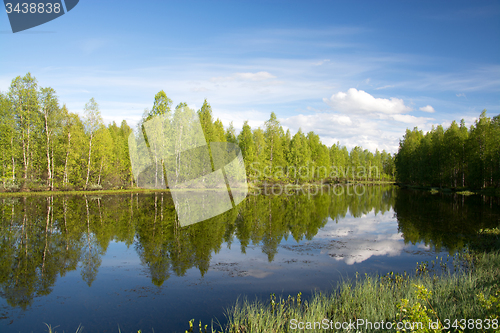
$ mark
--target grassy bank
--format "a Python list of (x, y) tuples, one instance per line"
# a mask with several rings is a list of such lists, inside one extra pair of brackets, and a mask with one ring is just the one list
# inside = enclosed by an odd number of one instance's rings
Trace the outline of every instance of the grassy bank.
[[(134, 188), (127, 188), (125, 189), (93, 190), (62, 190), (46, 191), (28, 190), (12, 192), (8, 191), (0, 192), (0, 197), (15, 197), (38, 196), (67, 195), (105, 195), (112, 194), (135, 193), (169, 192), (169, 189), (156, 189)], [(355, 181), (357, 182), (341, 183), (323, 183), (319, 182), (315, 183), (301, 183), (297, 184), (278, 182), (249, 182), (249, 190), (256, 188), (260, 188), (276, 186), (287, 186), (287, 188), (291, 190), (296, 189), (300, 189), (315, 188), (319, 186), (326, 186), (348, 184), (357, 184), (372, 185), (383, 184), (387, 185), (395, 183), (388, 181)], [(187, 190), (200, 190), (198, 189), (184, 189)]]
[(143, 193), (166, 192), (170, 191), (167, 189), (154, 189), (132, 188), (127, 189), (100, 190), (89, 190), (55, 191), (25, 192), (27, 191), (19, 192), (0, 192), (0, 197), (15, 197), (38, 196), (46, 196), (69, 195), (108, 195), (113, 194), (136, 193)]
[[(478, 318), (482, 319), (498, 317), (500, 310), (500, 303), (493, 298), (499, 296), (500, 266), (500, 255), (496, 253), (484, 253), (474, 258), (474, 268), (459, 267), (459, 272), (449, 272), (439, 277), (423, 270), (415, 275), (388, 274), (384, 276), (370, 276), (342, 282), (335, 291), (328, 293), (317, 293), (308, 301), (301, 300), (300, 295), (283, 299), (277, 299), (272, 295), (269, 303), (245, 300), (237, 302), (228, 312), (228, 324), (223, 332), (292, 332), (298, 330), (291, 328), (299, 323), (331, 322), (336, 323), (364, 321), (373, 323), (378, 322), (393, 322), (416, 321), (423, 322), (439, 320), (444, 325), (448, 324), (445, 319)], [(332, 332), (331, 328), (305, 330), (312, 332)], [(360, 329), (366, 332), (378, 331), (362, 324)], [(484, 304), (484, 300), (494, 300), (491, 308)]]
[[(303, 300), (300, 294), (281, 298), (271, 295), (269, 302), (240, 300), (227, 311), (227, 325), (222, 328), (222, 332), (236, 333), (265, 332), (327, 332), (340, 331), (335, 328), (335, 323), (362, 323), (357, 320), (364, 320), (364, 325), (358, 326), (357, 331), (370, 332), (380, 331), (366, 323), (394, 322), (394, 332), (398, 322), (408, 326), (406, 331), (416, 331), (425, 332), (434, 330), (420, 330), (415, 326), (411, 329), (409, 325), (414, 322), (423, 322), (428, 329), (428, 321), (436, 322), (437, 331), (458, 331), (460, 322), (453, 324), (454, 319), (481, 319), (483, 326), (489, 318), (490, 332), (500, 331), (499, 327), (493, 329), (494, 317), (498, 322), (500, 314), (500, 229), (485, 230), (470, 238), (468, 249), (451, 257), (417, 264), (414, 272), (401, 274), (389, 273), (383, 276), (365, 276), (343, 281), (331, 292), (318, 292), (308, 300)], [(220, 332), (215, 327), (206, 329), (191, 322), (188, 332)], [(311, 327), (317, 322), (316, 328), (301, 330), (298, 323), (310, 323)], [(465, 331), (481, 331), (474, 322), (472, 330), (466, 327)]]

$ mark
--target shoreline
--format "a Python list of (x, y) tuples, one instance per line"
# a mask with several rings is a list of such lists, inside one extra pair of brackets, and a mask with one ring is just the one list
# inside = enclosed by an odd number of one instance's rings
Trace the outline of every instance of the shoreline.
[[(94, 190), (66, 190), (42, 191), (30, 190), (10, 192), (4, 191), (0, 191), (0, 197), (12, 197), (35, 196), (69, 195), (105, 195), (131, 193), (151, 193), (170, 192), (170, 189), (157, 189), (135, 188), (126, 188), (124, 189)], [(296, 184), (297, 183), (277, 182), (248, 182), (250, 191), (252, 187), (263, 188), (277, 186), (289, 186), (292, 190), (293, 188), (330, 186), (341, 185), (398, 185), (393, 181), (352, 181), (350, 182), (326, 183), (307, 182)], [(182, 189), (185, 190), (191, 190), (195, 191), (201, 189), (194, 188), (190, 189)]]

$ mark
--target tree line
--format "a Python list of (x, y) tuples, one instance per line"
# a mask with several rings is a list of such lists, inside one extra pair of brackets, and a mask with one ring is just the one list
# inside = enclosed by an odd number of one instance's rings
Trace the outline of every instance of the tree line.
[(92, 98), (85, 104), (82, 115), (70, 112), (65, 105), (61, 105), (54, 89), (40, 87), (35, 77), (29, 73), (13, 79), (8, 91), (0, 94), (0, 174), (3, 190), (31, 189), (36, 190), (121, 188), (138, 186), (131, 169), (128, 142), (129, 137), (133, 132), (136, 137), (145, 132), (143, 123), (159, 115), (169, 115), (174, 118), (182, 110), (197, 113), (207, 142), (228, 142), (237, 144), (241, 149), (249, 180), (261, 181), (306, 182), (327, 180), (337, 182), (357, 180), (382, 180), (391, 179), (395, 176), (394, 157), (389, 153), (377, 150), (373, 153), (358, 146), (350, 150), (338, 143), (329, 147), (321, 142), (319, 136), (312, 131), (306, 134), (300, 130), (292, 136), (289, 128), (285, 131), (273, 112), (262, 127), (252, 129), (246, 120), (238, 136), (232, 123), (225, 129), (220, 119), (214, 118), (210, 104), (206, 100), (198, 111), (189, 110), (186, 103), (181, 103), (172, 109), (172, 102), (163, 90), (156, 94), (152, 108), (145, 110), (142, 119), (134, 131), (124, 119), (119, 126), (114, 122), (105, 126), (100, 112), (98, 103)]
[(500, 115), (488, 118), (484, 109), (477, 121), (467, 129), (463, 118), (459, 124), (454, 120), (446, 130), (440, 125), (425, 134), (416, 127), (412, 130), (407, 129), (405, 135), (400, 141), (399, 150), (395, 158), (395, 164), (397, 171), (397, 180), (402, 183), (453, 188), (467, 187), (481, 189), (489, 187), (500, 188)]
[(14, 190), (24, 188), (47, 190), (56, 188), (65, 189), (84, 188), (88, 189), (118, 186), (130, 183), (130, 165), (128, 155), (127, 139), (132, 130), (124, 120), (119, 127), (115, 122), (105, 127), (97, 102), (92, 98), (85, 106), (83, 119), (78, 114), (69, 112), (65, 105), (61, 106), (54, 89), (39, 87), (36, 79), (29, 73), (23, 77), (19, 76), (12, 81), (8, 92), (0, 94), (0, 175), (4, 189)]

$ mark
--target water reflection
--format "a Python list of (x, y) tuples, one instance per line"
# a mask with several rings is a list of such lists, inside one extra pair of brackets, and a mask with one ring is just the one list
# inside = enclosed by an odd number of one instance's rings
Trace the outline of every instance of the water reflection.
[[(203, 277), (210, 270), (212, 257), (220, 251), (223, 244), (238, 244), (242, 255), (256, 246), (264, 253), (270, 264), (281, 249), (300, 248), (303, 252), (310, 246), (338, 261), (343, 261), (349, 265), (362, 262), (373, 256), (397, 256), (404, 250), (404, 243), (424, 244), (433, 248), (454, 250), (462, 246), (464, 235), (484, 228), (499, 225), (499, 198), (464, 197), (456, 195), (432, 195), (427, 193), (403, 191), (391, 186), (368, 186), (362, 191), (323, 192), (313, 196), (304, 194), (275, 196), (271, 195), (248, 196), (237, 208), (203, 222), (184, 227), (179, 225), (170, 195), (164, 192), (145, 194), (0, 198), (0, 293), (10, 306), (25, 309), (31, 305), (35, 297), (50, 294), (57, 278), (79, 268), (82, 280), (90, 287), (99, 277), (99, 269), (110, 242), (120, 242), (134, 248), (154, 285), (161, 286), (173, 276), (183, 276), (190, 268), (196, 268)], [(256, 267), (240, 272), (244, 276), (265, 278), (273, 273)], [(393, 222), (396, 215), (399, 223)]]
[(343, 261), (349, 265), (362, 262), (373, 256), (384, 256), (382, 255), (395, 256), (400, 255), (404, 248), (404, 244), (401, 240), (403, 236), (398, 230), (397, 225), (395, 225), (392, 213), (380, 216), (375, 214), (363, 215), (358, 218), (347, 218), (343, 220), (341, 224), (332, 224), (328, 225), (317, 234), (315, 239), (323, 239), (325, 242), (322, 252), (339, 261)]
[(464, 246), (466, 236), (475, 233), (480, 229), (496, 227), (500, 225), (500, 198), (474, 195), (468, 196), (453, 194), (432, 194), (428, 192), (401, 190), (395, 202), (394, 209), (398, 222), (398, 229), (404, 236), (405, 243), (416, 244), (422, 242), (426, 245), (438, 250), (443, 249), (453, 251)]

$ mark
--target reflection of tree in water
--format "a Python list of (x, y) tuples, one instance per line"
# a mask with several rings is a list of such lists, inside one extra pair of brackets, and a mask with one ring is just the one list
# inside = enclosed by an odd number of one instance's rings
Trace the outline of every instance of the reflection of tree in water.
[(61, 263), (65, 250), (61, 245), (63, 236), (58, 230), (57, 223), (57, 218), (53, 208), (54, 198), (50, 197), (36, 199), (36, 205), (27, 198), (17, 199), (5, 199), (1, 200), (0, 249), (1, 255), (0, 260), (0, 287), (1, 293), (10, 306), (18, 306), (24, 309), (31, 305), (34, 297), (49, 294), (56, 280), (58, 274), (63, 274), (65, 267)]
[(87, 284), (90, 287), (96, 278), (97, 277), (98, 269), (102, 261), (100, 256), (104, 253), (101, 251), (95, 234), (91, 232), (90, 225), (90, 217), (89, 204), (87, 196), (85, 196), (86, 213), (86, 223), (87, 229), (83, 237), (83, 241), (86, 245), (82, 248), (81, 267), (81, 274), (82, 278)]
[(398, 230), (403, 233), (405, 243), (415, 244), (421, 242), (431, 246), (437, 250), (444, 248), (452, 252), (464, 246), (467, 235), (475, 234), (480, 229), (498, 227), (500, 219), (500, 199), (492, 197), (466, 196), (455, 194), (432, 194), (428, 192), (405, 190), (400, 190), (396, 199), (394, 208), (398, 221)]
[(360, 216), (372, 212), (384, 214), (395, 206), (400, 228), (407, 242), (421, 242), (450, 247), (457, 242), (458, 235), (489, 226), (488, 221), (498, 221), (498, 203), (485, 202), (480, 198), (469, 197), (464, 201), (456, 196), (443, 197), (431, 196), (421, 192), (409, 193), (390, 186), (369, 186), (355, 189), (343, 186), (317, 193), (298, 190), (294, 195), (251, 195), (234, 209), (205, 221), (183, 228), (179, 226), (171, 197), (167, 192), (101, 196), (65, 196), (0, 199), (0, 294), (13, 306), (27, 307), (32, 303), (33, 297), (49, 293), (57, 278), (81, 265), (81, 276), (89, 286), (96, 280), (101, 259), (111, 241), (122, 242), (128, 246), (133, 244), (142, 263), (148, 269), (153, 284), (160, 286), (172, 276), (183, 276), (190, 268), (197, 268), (202, 276), (208, 272), (213, 254), (218, 253), (225, 242), (230, 247), (235, 237), (239, 241), (240, 251), (244, 254), (248, 246), (259, 245), (269, 261), (273, 260), (283, 239), (311, 240), (329, 220), (338, 221), (347, 215)]
[(81, 263), (82, 263), (81, 270), (81, 274), (82, 278), (87, 284), (90, 287), (96, 278), (97, 277), (98, 269), (102, 261), (100, 256), (101, 254), (95, 241), (95, 237), (92, 235), (87, 235), (86, 238), (87, 245), (84, 249), (82, 256)]

